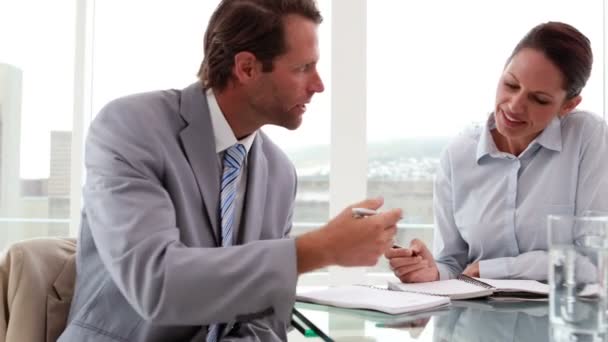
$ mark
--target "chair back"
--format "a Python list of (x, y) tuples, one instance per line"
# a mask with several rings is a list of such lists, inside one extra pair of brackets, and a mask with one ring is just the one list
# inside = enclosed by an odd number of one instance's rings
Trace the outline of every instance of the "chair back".
[(7, 248), (0, 256), (0, 341), (16, 341), (23, 342), (56, 341), (65, 328), (68, 316), (74, 289), (76, 271), (75, 262), (76, 240), (71, 238), (36, 238), (15, 243)]

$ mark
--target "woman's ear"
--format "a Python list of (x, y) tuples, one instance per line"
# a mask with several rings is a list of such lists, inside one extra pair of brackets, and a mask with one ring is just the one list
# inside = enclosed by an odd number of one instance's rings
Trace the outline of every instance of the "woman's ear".
[(559, 110), (558, 116), (561, 118), (565, 116), (569, 113), (573, 111), (580, 103), (582, 101), (582, 97), (579, 95), (569, 99), (565, 100), (561, 107), (560, 112)]

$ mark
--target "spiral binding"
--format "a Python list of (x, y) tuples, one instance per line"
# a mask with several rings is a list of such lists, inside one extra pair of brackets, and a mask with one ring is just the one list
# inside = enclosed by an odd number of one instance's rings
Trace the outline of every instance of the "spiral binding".
[(400, 292), (404, 292), (416, 294), (426, 295), (430, 296), (445, 297), (449, 297), (449, 295), (443, 295), (430, 292), (422, 291), (404, 290), (398, 289), (400, 290), (392, 290), (389, 285), (389, 288), (380, 288), (369, 285), (361, 285), (364, 286), (368, 286), (383, 290), (394, 291)]
[(463, 274), (457, 275), (457, 279), (474, 285), (482, 287), (488, 289), (493, 289), (495, 288), (491, 285), (484, 282)]
[(370, 288), (378, 290), (391, 291), (390, 289), (382, 287), (372, 285), (364, 284), (355, 284), (355, 286), (358, 286)]

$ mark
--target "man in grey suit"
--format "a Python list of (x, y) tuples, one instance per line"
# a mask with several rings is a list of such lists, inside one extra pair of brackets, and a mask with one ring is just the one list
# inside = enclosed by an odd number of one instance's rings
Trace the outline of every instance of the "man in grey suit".
[[(86, 144), (86, 183), (84, 189), (84, 206), (77, 255), (77, 284), (67, 327), (59, 341), (285, 341), (295, 296), (296, 283), (299, 274), (330, 265), (353, 266), (373, 265), (392, 242), (402, 211), (392, 210), (364, 219), (353, 218), (350, 206), (320, 229), (289, 239), (296, 188), (296, 173), (288, 158), (260, 129), (263, 125), (272, 124), (295, 130), (300, 124), (307, 104), (315, 93), (323, 91), (324, 87), (316, 68), (318, 57), (317, 29), (321, 16), (313, 0), (223, 0), (212, 15), (205, 36), (205, 56), (199, 74), (200, 81), (182, 90), (172, 90), (133, 95), (113, 101), (104, 107), (91, 125)], [(382, 205), (382, 199), (369, 199), (356, 205), (374, 209)]]

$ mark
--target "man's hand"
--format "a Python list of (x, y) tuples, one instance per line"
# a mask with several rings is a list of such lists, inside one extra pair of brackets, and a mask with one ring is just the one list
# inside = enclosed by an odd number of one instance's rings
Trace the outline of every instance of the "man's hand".
[(471, 277), (480, 277), (479, 262), (474, 262), (473, 264), (469, 264), (465, 269), (463, 272), (463, 274)]
[(404, 283), (413, 282), (426, 282), (439, 280), (439, 272), (433, 257), (431, 253), (423, 242), (417, 239), (411, 241), (410, 248), (393, 248), (387, 251), (385, 255), (389, 262), (391, 268), (396, 276)]
[(296, 239), (296, 243), (298, 255), (298, 272), (302, 273), (330, 265), (349, 266), (371, 266), (376, 264), (379, 258), (387, 250), (391, 248), (396, 232), (396, 224), (401, 218), (403, 212), (399, 209), (394, 209), (383, 212), (376, 215), (359, 218), (353, 217), (352, 208), (357, 207), (372, 209), (378, 209), (383, 203), (383, 199), (369, 199), (344, 209), (341, 213), (331, 220), (323, 227), (315, 231), (302, 235)]

